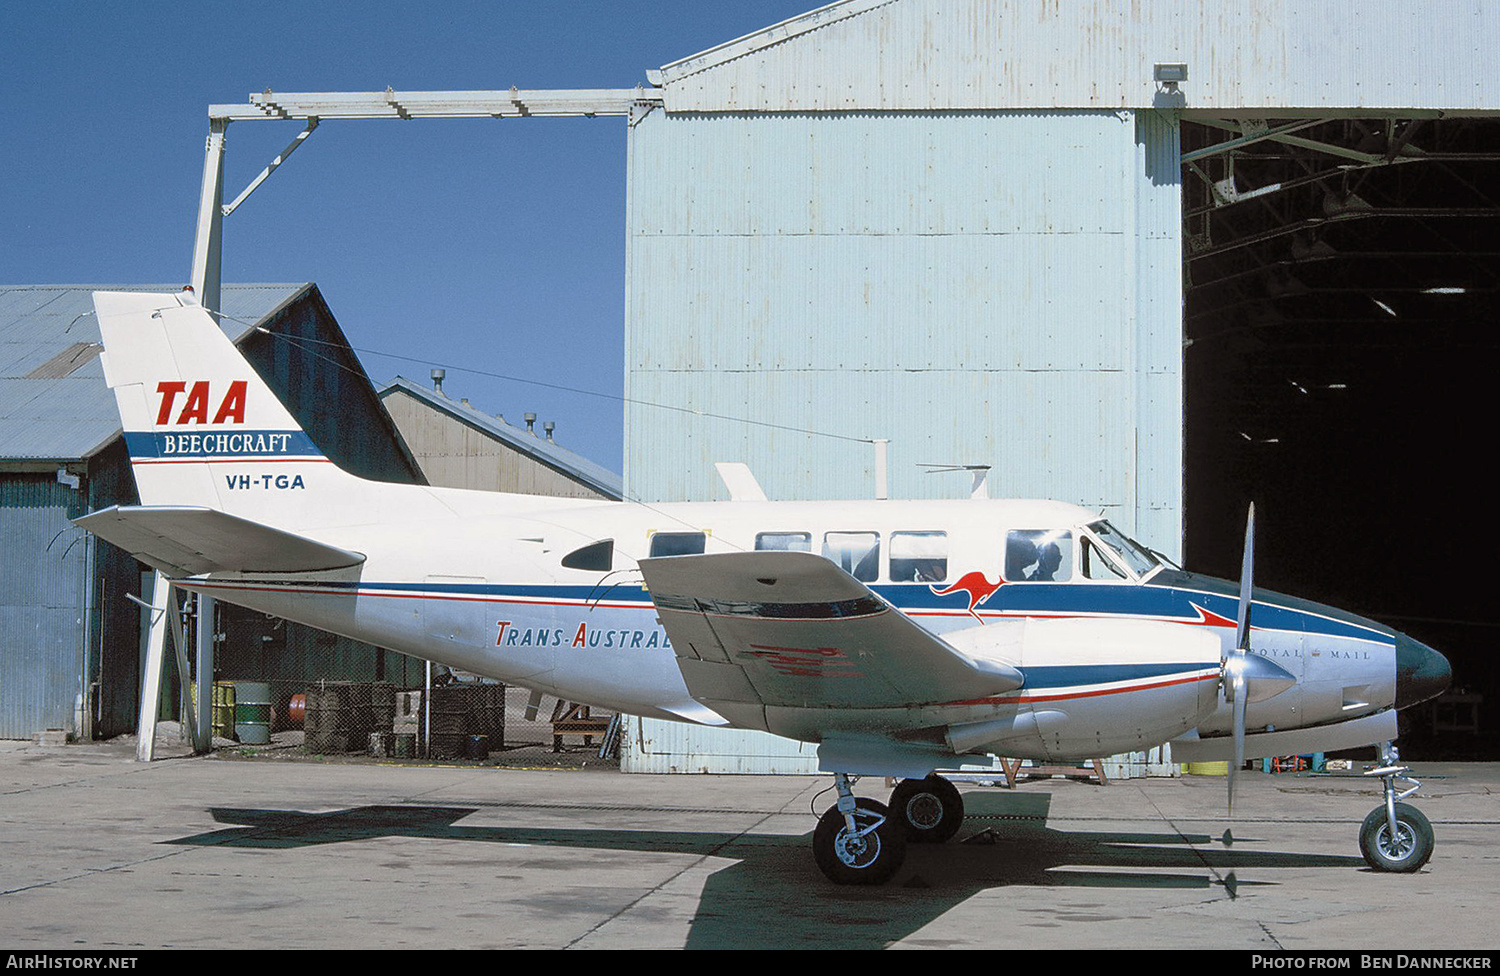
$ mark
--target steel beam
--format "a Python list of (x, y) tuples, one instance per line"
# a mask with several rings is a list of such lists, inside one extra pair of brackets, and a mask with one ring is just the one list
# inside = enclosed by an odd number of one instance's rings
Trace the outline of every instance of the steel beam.
[(190, 279), (193, 288), (202, 306), (217, 317), (220, 301), (222, 229), (223, 165), (227, 119), (211, 118), (207, 143)]
[(250, 95), (246, 105), (210, 105), (209, 118), (230, 121), (265, 119), (490, 118), (541, 116), (630, 116), (632, 110), (644, 105), (662, 105), (662, 90), (641, 86), (625, 89), (450, 91), (416, 91), (288, 93), (265, 92)]
[(318, 126), (319, 120), (316, 116), (308, 120), (307, 125), (279, 155), (229, 204), (222, 207), (222, 215), (227, 216), (233, 213), (258, 186), (262, 184), (306, 139)]

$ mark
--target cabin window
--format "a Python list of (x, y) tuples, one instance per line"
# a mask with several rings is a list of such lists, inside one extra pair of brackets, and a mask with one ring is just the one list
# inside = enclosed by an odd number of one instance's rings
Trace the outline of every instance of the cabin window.
[(606, 572), (612, 569), (613, 539), (606, 539), (577, 549), (563, 557), (561, 563), (563, 567), (571, 569)]
[(757, 534), (755, 540), (755, 549), (765, 551), (790, 551), (811, 552), (811, 532), (763, 532)]
[(941, 582), (947, 579), (948, 542), (945, 531), (903, 531), (891, 533), (889, 545), (889, 569), (891, 582), (909, 582), (928, 583)]
[(878, 579), (880, 568), (880, 535), (875, 532), (831, 532), (825, 533), (822, 554), (834, 562), (857, 580), (868, 582)]
[(657, 532), (652, 534), (650, 544), (650, 554), (651, 558), (705, 553), (706, 534), (702, 532)]
[(1073, 577), (1073, 545), (1071, 532), (1064, 530), (1012, 530), (1007, 534), (1004, 577), (1007, 582), (1033, 581), (1040, 582), (1066, 581)]

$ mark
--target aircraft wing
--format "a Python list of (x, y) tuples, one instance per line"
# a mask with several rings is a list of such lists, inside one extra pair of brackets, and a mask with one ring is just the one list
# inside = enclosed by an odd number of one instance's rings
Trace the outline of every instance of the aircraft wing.
[(154, 567), (173, 573), (192, 575), (218, 571), (255, 571), (297, 572), (343, 568), (363, 563), (365, 556), (210, 508), (187, 506), (115, 506), (74, 519), (75, 523)]
[(983, 697), (1020, 688), (1025, 678), (1014, 668), (969, 658), (919, 626), (826, 558), (805, 552), (747, 552), (644, 559), (640, 563), (649, 592), (672, 644), (691, 695), (711, 708), (744, 715), (745, 706), (819, 708), (894, 708)]

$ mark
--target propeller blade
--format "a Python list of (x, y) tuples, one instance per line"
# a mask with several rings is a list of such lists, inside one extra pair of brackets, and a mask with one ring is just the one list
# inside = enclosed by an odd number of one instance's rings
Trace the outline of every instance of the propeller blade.
[(1237, 620), (1236, 641), (1236, 649), (1242, 651), (1248, 648), (1249, 638), (1249, 622), (1252, 599), (1254, 551), (1254, 505), (1252, 501), (1248, 510), (1244, 548), (1243, 552), (1240, 593)]
[(1228, 776), (1228, 812), (1232, 816), (1238, 774), (1244, 763), (1246, 724), (1246, 710), (1248, 695), (1246, 667), (1246, 657), (1249, 641), (1253, 586), (1254, 540), (1254, 505), (1252, 501), (1248, 509), (1237, 615), (1235, 648), (1226, 662), (1226, 694), (1232, 702), (1234, 757)]

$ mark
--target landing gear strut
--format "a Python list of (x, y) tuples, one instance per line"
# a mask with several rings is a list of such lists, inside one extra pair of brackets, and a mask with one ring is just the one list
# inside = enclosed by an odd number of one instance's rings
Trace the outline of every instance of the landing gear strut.
[(834, 777), (839, 801), (822, 815), (813, 835), (814, 857), (821, 871), (835, 883), (853, 885), (875, 885), (884, 883), (900, 868), (906, 852), (906, 837), (898, 822), (888, 815), (887, 807), (875, 800), (854, 797), (846, 774), (838, 773)]
[[(1374, 870), (1404, 873), (1416, 872), (1427, 862), (1433, 851), (1434, 839), (1430, 822), (1416, 807), (1399, 802), (1420, 789), (1420, 782), (1408, 777), (1409, 767), (1400, 765), (1398, 753), (1393, 743), (1386, 742), (1381, 745), (1382, 761), (1380, 766), (1366, 771), (1365, 775), (1379, 777), (1384, 781), (1385, 804), (1371, 811), (1364, 820), (1360, 832), (1360, 847), (1366, 861)], [(1398, 794), (1396, 787), (1397, 779), (1411, 786)]]

